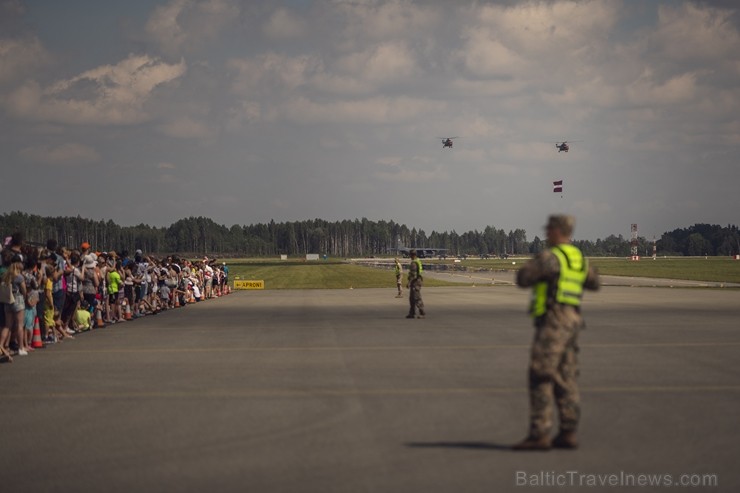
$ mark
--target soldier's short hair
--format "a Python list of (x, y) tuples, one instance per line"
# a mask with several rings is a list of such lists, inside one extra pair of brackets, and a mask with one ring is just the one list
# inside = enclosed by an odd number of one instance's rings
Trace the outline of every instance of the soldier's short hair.
[(575, 224), (575, 220), (573, 216), (564, 214), (556, 214), (548, 216), (548, 221), (545, 228), (553, 228), (559, 230), (563, 234), (567, 236), (571, 236), (573, 232)]
[(409, 253), (410, 257), (412, 255), (416, 256), (417, 254), (417, 253), (415, 249), (411, 249), (410, 251), (409, 249)]

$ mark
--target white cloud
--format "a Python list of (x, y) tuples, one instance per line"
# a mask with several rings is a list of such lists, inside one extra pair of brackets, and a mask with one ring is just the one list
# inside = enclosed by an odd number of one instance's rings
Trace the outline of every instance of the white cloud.
[(572, 62), (590, 59), (610, 46), (608, 34), (618, 20), (619, 2), (600, 0), (583, 2), (562, 2), (516, 3), (512, 6), (490, 5), (475, 6), (468, 11), (469, 24), (461, 32), (466, 44), (456, 55), (463, 60), (465, 68), (476, 77), (501, 77), (520, 78), (541, 77), (544, 70), (551, 78), (562, 72), (572, 76)]
[(237, 0), (171, 0), (167, 4), (157, 7), (149, 18), (145, 28), (148, 35), (155, 40), (164, 52), (171, 55), (179, 55), (184, 51), (201, 46), (216, 39), (223, 29), (238, 20), (240, 13), (240, 9)]
[(196, 121), (188, 117), (184, 117), (163, 124), (159, 126), (160, 131), (168, 136), (181, 139), (206, 139), (211, 138), (214, 134), (214, 130), (204, 123)]
[(353, 49), (368, 42), (404, 38), (414, 33), (425, 33), (434, 32), (434, 26), (443, 21), (443, 17), (438, 10), (431, 6), (422, 5), (406, 0), (394, 0), (379, 2), (346, 2), (338, 0), (334, 2), (339, 10), (345, 17), (345, 27), (343, 33), (343, 39), (348, 48)]
[(499, 41), (491, 38), (488, 29), (471, 29), (466, 35), (467, 45), (463, 52), (466, 69), (472, 74), (481, 77), (503, 77), (507, 76), (514, 77), (526, 67), (526, 61)]
[(49, 55), (37, 37), (28, 37), (20, 39), (0, 39), (0, 84), (10, 82), (18, 79), (22, 77), (32, 70), (46, 63), (49, 59)]
[(419, 72), (413, 55), (405, 43), (401, 42), (388, 42), (379, 44), (371, 49), (344, 57), (337, 62), (337, 67), (347, 75), (378, 84), (388, 83), (407, 78)]
[(293, 57), (272, 52), (268, 52), (251, 59), (233, 59), (228, 62), (228, 67), (234, 75), (231, 87), (233, 92), (239, 95), (253, 96), (256, 92), (274, 93), (280, 91), (292, 91), (305, 84), (310, 73), (320, 66), (320, 61), (315, 57), (308, 55)]
[(431, 103), (421, 99), (405, 97), (392, 98), (386, 97), (376, 97), (356, 100), (342, 101), (317, 102), (304, 97), (300, 97), (288, 101), (274, 108), (274, 116), (298, 123), (352, 123), (391, 124), (414, 120), (426, 112)]
[(157, 40), (162, 48), (167, 52), (176, 52), (186, 40), (186, 33), (183, 28), (179, 25), (177, 17), (185, 7), (193, 3), (189, 0), (173, 0), (166, 5), (157, 7), (147, 23), (146, 30), (151, 36)]
[(79, 165), (92, 163), (100, 160), (100, 156), (98, 152), (91, 147), (77, 143), (68, 143), (53, 147), (42, 146), (36, 147), (27, 147), (20, 150), (19, 154), (24, 160), (39, 163), (57, 165)]
[(257, 101), (243, 100), (241, 101), (235, 101), (233, 105), (227, 111), (226, 119), (224, 127), (227, 131), (235, 132), (240, 130), (250, 123), (259, 121), (262, 116), (261, 104)]
[(303, 36), (308, 28), (305, 20), (289, 10), (281, 8), (273, 12), (264, 26), (263, 30), (268, 38), (277, 39), (284, 39), (297, 38)]
[(740, 46), (740, 34), (732, 21), (735, 12), (728, 10), (723, 10), (703, 7), (690, 3), (682, 3), (676, 6), (661, 5), (658, 10), (658, 24), (655, 31), (654, 39), (660, 46), (661, 51), (673, 60), (684, 62), (688, 60), (696, 61), (711, 62), (721, 61), (727, 58), (737, 60)]
[(639, 105), (670, 105), (689, 102), (694, 99), (696, 92), (696, 85), (697, 75), (694, 73), (686, 73), (670, 79), (661, 84), (653, 80), (652, 74), (648, 69), (644, 74), (627, 88), (627, 92), (630, 102)]
[(131, 124), (146, 121), (150, 117), (145, 113), (144, 105), (157, 87), (181, 77), (187, 71), (184, 60), (176, 64), (168, 64), (146, 55), (132, 55), (116, 65), (104, 65), (67, 80), (62, 80), (46, 88), (33, 81), (26, 83), (10, 95), (8, 105), (12, 112), (21, 117), (34, 120), (73, 124)]

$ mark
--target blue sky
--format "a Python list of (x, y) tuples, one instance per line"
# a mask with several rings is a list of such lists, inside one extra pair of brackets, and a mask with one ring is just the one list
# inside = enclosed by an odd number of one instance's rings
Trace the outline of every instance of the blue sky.
[[(525, 228), (531, 240), (551, 212), (570, 212), (577, 217), (576, 237), (594, 239), (617, 233), (627, 237), (634, 222), (645, 238), (699, 222), (737, 224), (740, 135), (740, 15), (732, 2), (630, 1), (529, 2), (298, 1), (184, 0), (123, 2), (0, 0), (0, 140), (4, 165), (0, 210), (109, 219), (125, 225), (145, 223), (162, 227), (187, 216), (207, 216), (224, 225), (319, 218), (392, 220), (428, 231)], [(575, 140), (569, 153), (557, 153), (554, 141)], [(438, 137), (459, 136), (453, 149), (443, 149)], [(563, 197), (552, 192), (552, 180), (565, 180)]]

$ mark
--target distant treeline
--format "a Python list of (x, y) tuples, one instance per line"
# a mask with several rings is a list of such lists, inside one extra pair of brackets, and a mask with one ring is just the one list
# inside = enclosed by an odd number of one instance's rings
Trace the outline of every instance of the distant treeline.
[[(273, 221), (246, 226), (236, 225), (226, 227), (204, 217), (191, 217), (177, 221), (168, 227), (154, 227), (143, 224), (122, 227), (110, 220), (92, 220), (79, 217), (45, 217), (18, 212), (0, 215), (0, 231), (5, 237), (17, 231), (23, 232), (26, 242), (45, 244), (48, 239), (54, 239), (61, 245), (77, 247), (85, 240), (99, 251), (140, 249), (151, 254), (179, 253), (184, 255), (247, 256), (303, 255), (307, 253), (317, 253), (337, 257), (350, 257), (393, 254), (398, 246), (444, 248), (452, 255), (516, 255), (537, 253), (545, 247), (544, 239), (537, 236), (529, 242), (524, 229), (509, 231), (488, 226), (482, 231), (429, 233), (390, 221), (371, 221), (366, 218), (331, 222), (319, 219), (277, 223)], [(737, 226), (723, 226), (698, 224), (687, 228), (664, 233), (657, 243), (658, 255), (735, 255), (740, 249), (740, 237)], [(631, 251), (630, 239), (612, 235), (602, 240), (579, 240), (575, 242), (588, 256), (629, 256)], [(639, 237), (638, 253), (643, 256), (652, 254), (653, 241)]]

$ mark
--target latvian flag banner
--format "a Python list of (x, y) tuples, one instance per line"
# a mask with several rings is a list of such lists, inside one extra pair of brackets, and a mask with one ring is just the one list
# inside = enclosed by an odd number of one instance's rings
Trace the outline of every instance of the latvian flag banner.
[(562, 193), (563, 189), (562, 184), (563, 186), (563, 180), (553, 181), (553, 192), (558, 193)]

